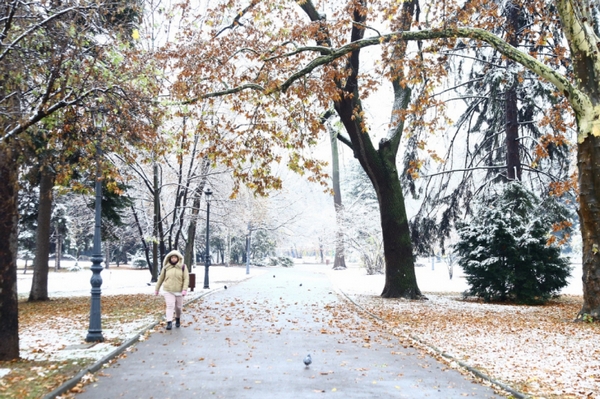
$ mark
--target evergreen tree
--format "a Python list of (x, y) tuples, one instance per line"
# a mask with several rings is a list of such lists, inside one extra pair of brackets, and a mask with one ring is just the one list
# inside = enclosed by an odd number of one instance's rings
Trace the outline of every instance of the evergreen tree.
[(565, 208), (555, 201), (541, 201), (518, 182), (506, 183), (499, 195), (486, 196), (480, 200), (475, 215), (469, 224), (464, 224), (458, 231), (460, 239), (455, 248), (459, 256), (459, 263), (465, 273), (470, 288), (465, 294), (481, 297), (486, 301), (513, 301), (518, 303), (533, 304), (544, 303), (566, 285), (571, 270), (567, 259), (560, 257), (560, 248), (555, 244), (548, 244), (553, 224), (565, 217)]

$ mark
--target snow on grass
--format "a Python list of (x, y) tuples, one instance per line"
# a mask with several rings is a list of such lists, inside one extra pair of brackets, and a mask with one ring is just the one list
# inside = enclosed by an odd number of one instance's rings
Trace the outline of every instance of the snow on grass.
[[(105, 342), (89, 343), (85, 341), (88, 327), (87, 323), (77, 322), (72, 319), (60, 318), (50, 318), (20, 331), (20, 351), (21, 357), (28, 360), (43, 361), (57, 361), (73, 359), (86, 359), (99, 360), (113, 351), (122, 343), (132, 338), (157, 319), (154, 315), (125, 323), (111, 323), (110, 328), (102, 328), (102, 334)], [(57, 331), (56, 323), (71, 327)]]
[(564, 295), (545, 306), (523, 306), (485, 303), (473, 300), (463, 300), (461, 293), (468, 287), (460, 269), (455, 268), (454, 278), (450, 281), (445, 264), (434, 263), (434, 271), (429, 260), (416, 270), (419, 287), (429, 300), (423, 301), (410, 301), (399, 299), (382, 299), (379, 295), (383, 288), (385, 276), (367, 276), (363, 269), (353, 268), (342, 272), (332, 271), (328, 273), (334, 284), (363, 308), (385, 320), (389, 329), (399, 336), (410, 336), (438, 349), (504, 383), (537, 398), (600, 398), (600, 325), (573, 321), (582, 305), (580, 265), (575, 265), (569, 286), (562, 290)]

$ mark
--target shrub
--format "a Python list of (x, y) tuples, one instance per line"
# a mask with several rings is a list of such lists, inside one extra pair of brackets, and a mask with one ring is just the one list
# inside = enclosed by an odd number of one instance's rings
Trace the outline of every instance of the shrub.
[(273, 266), (292, 267), (294, 263), (292, 259), (288, 257), (269, 257), (262, 261), (261, 264), (255, 263), (255, 265), (264, 266), (268, 263), (269, 266)]
[(560, 256), (560, 248), (554, 244), (548, 245), (553, 223), (566, 214), (565, 208), (560, 206), (556, 201), (542, 202), (532, 193), (527, 191), (518, 183), (508, 183), (497, 196), (484, 198), (479, 202), (471, 222), (459, 228), (459, 241), (455, 246), (459, 259), (459, 265), (463, 268), (470, 288), (465, 294), (480, 297), (487, 301), (511, 301), (527, 304), (537, 304), (544, 303), (566, 285), (571, 270), (568, 261)]
[(279, 264), (283, 267), (293, 267), (294, 265), (294, 263), (292, 259), (288, 257), (280, 257), (278, 258)]
[(136, 268), (141, 268), (141, 269), (149, 267), (147, 262), (146, 259), (142, 258), (136, 258), (132, 260), (132, 265)]

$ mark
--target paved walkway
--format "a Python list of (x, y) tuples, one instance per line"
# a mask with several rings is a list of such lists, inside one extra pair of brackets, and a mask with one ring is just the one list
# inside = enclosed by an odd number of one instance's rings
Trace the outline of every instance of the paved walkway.
[[(405, 348), (392, 338), (380, 337), (371, 320), (361, 319), (351, 307), (335, 293), (328, 278), (314, 269), (298, 266), (290, 269), (278, 268), (208, 296), (186, 308), (181, 327), (166, 332), (162, 326), (146, 340), (135, 345), (132, 351), (99, 374), (97, 381), (86, 386), (84, 393), (77, 395), (76, 399), (118, 398), (181, 399), (199, 397), (230, 398), (319, 398), (323, 396), (345, 398), (502, 398), (490, 388), (472, 382), (456, 371), (411, 348)], [(302, 360), (309, 352), (314, 360), (310, 367), (305, 367)]]

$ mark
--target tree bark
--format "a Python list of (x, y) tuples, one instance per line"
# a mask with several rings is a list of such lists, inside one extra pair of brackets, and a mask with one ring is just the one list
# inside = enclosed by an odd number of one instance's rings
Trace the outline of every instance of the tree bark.
[(188, 229), (187, 239), (184, 256), (184, 261), (188, 266), (190, 273), (191, 271), (191, 266), (195, 260), (193, 257), (194, 255), (194, 246), (197, 227), (197, 220), (200, 208), (202, 194), (206, 185), (206, 177), (210, 167), (210, 163), (207, 157), (203, 157), (202, 174), (204, 177), (194, 193), (194, 198), (191, 213), (190, 223)]
[(109, 269), (110, 268), (111, 252), (111, 247), (109, 239), (104, 242), (105, 258), (105, 269)]
[(580, 206), (579, 213), (583, 247), (582, 251), (583, 289), (583, 304), (579, 316), (586, 314), (600, 321), (600, 137), (589, 135), (583, 142), (578, 145), (578, 162), (580, 197)]
[(153, 203), (154, 211), (153, 220), (154, 224), (153, 229), (153, 243), (152, 248), (153, 260), (152, 277), (152, 281), (157, 281), (158, 275), (158, 271), (161, 266), (162, 256), (159, 259), (159, 251), (158, 247), (159, 241), (159, 227), (160, 219), (159, 215), (160, 203), (159, 189), (158, 176), (158, 167), (156, 163), (154, 163), (153, 168)]
[[(516, 88), (518, 83), (515, 78), (515, 81), (505, 94), (506, 141), (507, 161), (507, 178), (512, 181), (517, 180), (521, 181), (521, 168), (518, 135), (519, 131), (517, 93)], [(508, 43), (516, 47), (520, 44), (518, 39), (520, 10), (518, 5), (511, 2), (507, 3), (508, 11), (507, 27)], [(509, 59), (507, 69), (510, 69), (510, 65), (515, 63)]]
[(566, 0), (557, 0), (556, 4), (560, 15), (562, 27), (570, 47), (576, 87), (571, 86), (566, 88), (565, 92), (576, 115), (578, 130), (578, 149), (577, 158), (579, 190), (579, 211), (582, 240), (582, 262), (583, 304), (579, 314), (580, 319), (586, 314), (600, 321), (600, 123), (600, 59), (598, 51), (592, 51), (600, 39), (591, 25), (594, 20), (592, 2), (586, 1), (573, 2)]
[(0, 192), (0, 230), (3, 236), (0, 240), (0, 361), (7, 361), (19, 358), (18, 311), (17, 278), (17, 265), (18, 211), (17, 203), (18, 189), (18, 167), (13, 153), (6, 143), (0, 143), (0, 150)]
[(33, 268), (33, 278), (29, 297), (29, 301), (45, 301), (49, 300), (48, 293), (49, 253), (50, 245), (51, 220), (53, 197), (52, 190), (54, 186), (54, 173), (48, 167), (43, 166), (40, 171), (39, 203), (36, 234), (36, 246), (34, 263)]
[(334, 195), (334, 204), (336, 215), (336, 228), (335, 253), (335, 257), (333, 267), (334, 270), (343, 270), (347, 268), (345, 263), (344, 250), (344, 235), (342, 229), (342, 225), (341, 221), (342, 217), (343, 209), (340, 185), (339, 152), (337, 142), (337, 133), (328, 123), (328, 128), (330, 136), (332, 156), (332, 180)]
[(397, 171), (395, 167), (395, 154), (390, 154), (388, 142), (381, 142), (379, 153), (382, 158), (381, 169), (374, 169), (375, 186), (378, 198), (382, 229), (386, 275), (384, 288), (381, 296), (385, 298), (400, 298), (419, 299), (423, 297), (417, 284), (414, 263), (413, 249), (402, 189)]
[(56, 238), (56, 244), (55, 249), (56, 247), (55, 266), (55, 271), (57, 271), (61, 269), (60, 261), (62, 257), (62, 236), (59, 229), (58, 226), (55, 230)]

